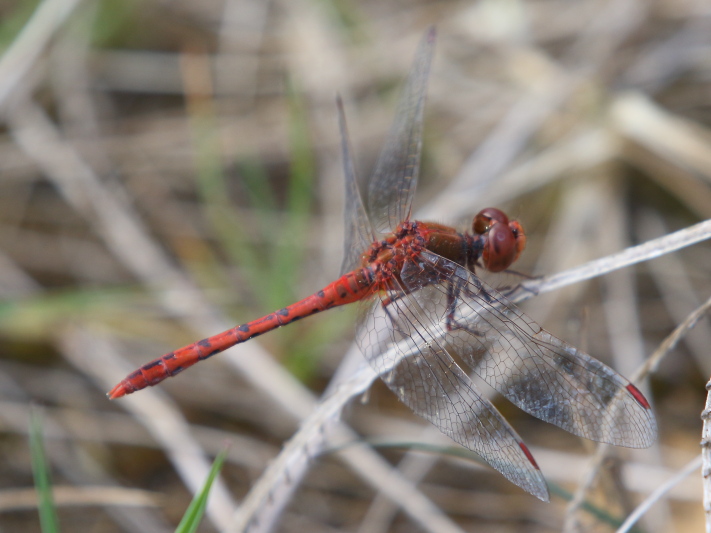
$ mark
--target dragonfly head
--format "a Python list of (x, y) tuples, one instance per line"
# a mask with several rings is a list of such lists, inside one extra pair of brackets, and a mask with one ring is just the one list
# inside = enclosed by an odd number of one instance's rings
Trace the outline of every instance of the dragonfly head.
[(492, 272), (499, 272), (509, 267), (519, 256), (525, 247), (526, 237), (523, 229), (520, 223), (516, 221), (509, 221), (507, 215), (497, 208), (486, 208), (479, 212), (473, 219), (472, 228), (475, 234), (479, 235), (483, 242), (481, 260), (485, 268)]

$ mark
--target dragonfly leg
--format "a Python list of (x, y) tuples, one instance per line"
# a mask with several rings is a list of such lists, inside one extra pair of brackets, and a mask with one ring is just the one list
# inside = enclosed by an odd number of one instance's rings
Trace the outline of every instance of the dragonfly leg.
[[(531, 293), (535, 296), (539, 294), (532, 289), (525, 287), (520, 283), (518, 283), (512, 286), (507, 285), (502, 287), (497, 287), (497, 291), (509, 298), (518, 293), (518, 291), (523, 291)], [(525, 281), (532, 280), (537, 280), (542, 278), (542, 276), (534, 276), (512, 269), (506, 269), (500, 272), (521, 278)], [(468, 267), (473, 273), (476, 268), (486, 269), (478, 260), (470, 267)]]
[(394, 296), (389, 296), (381, 299), (381, 306), (386, 316), (390, 323), (391, 327), (401, 335), (406, 337), (406, 332), (402, 329), (398, 320), (391, 313), (391, 309), (389, 306), (404, 297), (406, 293), (404, 292), (399, 293)]
[(387, 297), (381, 299), (382, 306), (385, 308), (393, 303), (397, 302), (399, 300), (411, 291), (406, 291), (402, 290), (404, 291), (399, 291), (393, 296), (388, 295)]
[(543, 277), (541, 276), (536, 276), (530, 275), (516, 270), (508, 269), (507, 269), (502, 272), (504, 273), (519, 277), (524, 279), (525, 280), (535, 280), (540, 279)]
[[(523, 283), (518, 283), (512, 286), (497, 287), (497, 290), (509, 299), (521, 292), (527, 292), (537, 297), (538, 293), (536, 290), (526, 287)], [(519, 271), (507, 269), (503, 272), (523, 279), (525, 281), (542, 279), (542, 276), (534, 276), (523, 273)]]
[[(519, 293), (528, 293), (534, 296), (538, 296), (538, 291), (525, 285), (522, 283), (509, 287), (504, 287), (498, 289), (505, 297), (511, 299), (518, 296)], [(540, 279), (540, 277), (532, 277), (529, 279)]]
[(423, 288), (427, 284), (422, 284), (418, 285), (417, 289), (414, 289), (404, 285), (405, 284), (400, 284), (397, 290), (389, 291), (394, 294), (390, 294), (381, 300), (383, 307), (386, 307), (393, 303), (398, 301), (415, 290)]
[(448, 281), (447, 298), (447, 312), (445, 322), (445, 327), (447, 331), (464, 330), (477, 337), (483, 337), (482, 333), (476, 330), (461, 324), (456, 321), (455, 317), (459, 296), (463, 288), (463, 281), (457, 277), (457, 281)]
[(453, 331), (454, 327), (453, 326), (455, 322), (454, 319), (454, 315), (456, 307), (456, 303), (458, 295), (459, 290), (455, 289), (455, 282), (449, 282), (447, 289), (447, 313), (446, 317), (445, 326), (447, 331)]

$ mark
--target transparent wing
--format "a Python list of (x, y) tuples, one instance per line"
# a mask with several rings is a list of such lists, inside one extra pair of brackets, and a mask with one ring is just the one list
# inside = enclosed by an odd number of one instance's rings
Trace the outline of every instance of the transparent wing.
[(638, 448), (650, 446), (656, 437), (656, 423), (649, 404), (636, 387), (609, 367), (546, 331), (498, 292), (487, 285), (467, 269), (431, 252), (422, 252), (416, 263), (410, 261), (401, 272), (402, 281), (428, 319), (442, 335), (440, 342), (459, 356), (474, 372), (524, 411), (582, 437), (616, 445)]
[(360, 266), (360, 257), (376, 239), (375, 235), (365, 210), (359, 188), (357, 176), (353, 159), (342, 100), (339, 95), (337, 102), (341, 140), (341, 147), (345, 180), (345, 208), (344, 213), (345, 221), (344, 255), (341, 270), (341, 275), (351, 271)]
[(411, 207), (418, 180), (421, 153), (423, 112), (430, 65), (435, 43), (435, 30), (431, 27), (420, 44), (412, 67), (398, 105), (395, 118), (369, 183), (368, 194), (368, 211), (376, 231), (382, 233), (386, 233), (396, 228), (398, 224), (410, 217)]
[(512, 482), (544, 501), (548, 501), (548, 490), (544, 479), (528, 449), (514, 430), (489, 401), (481, 396), (471, 381), (432, 334), (431, 324), (422, 324), (422, 311), (410, 295), (400, 294), (398, 298), (385, 304), (383, 300), (377, 301), (360, 325), (358, 338), (361, 350), (374, 369), (399, 399), (417, 414), (435, 425), (445, 434), (461, 445), (475, 452)]

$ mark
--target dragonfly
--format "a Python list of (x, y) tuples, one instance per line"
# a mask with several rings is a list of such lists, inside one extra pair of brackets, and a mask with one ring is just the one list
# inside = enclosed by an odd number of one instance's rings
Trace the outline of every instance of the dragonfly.
[[(462, 446), (473, 451), (512, 482), (542, 500), (549, 500), (547, 484), (529, 448), (471, 378), (475, 375), (527, 413), (587, 439), (632, 448), (649, 447), (656, 438), (656, 423), (649, 403), (639, 389), (608, 366), (543, 329), (509, 300), (506, 291), (497, 291), (482, 280), (476, 272), (505, 272), (525, 249), (526, 237), (522, 225), (497, 208), (483, 208), (473, 219), (470, 231), (461, 232), (439, 223), (411, 220), (412, 205), (419, 175), (425, 98), (436, 33), (432, 27), (422, 40), (401, 95), (394, 121), (368, 184), (367, 205), (363, 202), (352, 156), (342, 101), (337, 99), (346, 192), (345, 213), (346, 235), (341, 276), (314, 294), (270, 314), (166, 354), (133, 371), (107, 394), (112, 400), (156, 384), (224, 350), (302, 318), (342, 305), (361, 302), (357, 339), (362, 353), (380, 377), (404, 404)], [(471, 371), (465, 372), (459, 362)]]

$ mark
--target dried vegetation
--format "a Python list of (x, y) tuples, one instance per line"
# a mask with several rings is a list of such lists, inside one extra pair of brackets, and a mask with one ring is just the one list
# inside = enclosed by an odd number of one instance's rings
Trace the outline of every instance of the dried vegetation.
[[(159, 386), (113, 403), (103, 393), (135, 366), (188, 342), (258, 316), (315, 291), (337, 275), (342, 251), (342, 187), (335, 95), (344, 94), (359, 168), (364, 175), (372, 165), (394, 111), (394, 99), (424, 28), (436, 23), (439, 35), (426, 112), (424, 162), (417, 202), (422, 217), (458, 224), (486, 205), (500, 206), (522, 221), (530, 238), (518, 270), (535, 275), (553, 274), (711, 218), (711, 2), (686, 0), (566, 0), (458, 2), (307, 1), (137, 2), (47, 0), (1, 6), (0, 120), (0, 530), (38, 531), (27, 440), (30, 404), (44, 405), (46, 439), (64, 531), (171, 531), (224, 443), (232, 446), (201, 531), (231, 531), (243, 519), (257, 528), (275, 521), (275, 531), (610, 531), (642, 500), (698, 456), (705, 384), (711, 374), (711, 325), (704, 314), (640, 384), (653, 402), (660, 428), (660, 440), (651, 450), (598, 449), (501, 403), (501, 409), (529, 443), (548, 480), (562, 489), (548, 506), (523, 493), (490, 469), (445, 454), (366, 446), (374, 441), (449, 446), (376, 384), (365, 404), (354, 402), (340, 417), (358, 432), (349, 433), (326, 416), (305, 441), (293, 440), (307, 462), (284, 467), (274, 478), (259, 478), (306, 419), (351, 345), (353, 312), (331, 311), (246, 344)], [(703, 243), (526, 301), (525, 308), (539, 323), (630, 377), (711, 294), (711, 247)], [(699, 469), (655, 503), (638, 527), (650, 532), (699, 531), (704, 518)], [(354, 440), (334, 452), (330, 438)], [(387, 470), (390, 464), (401, 470), (396, 480)]]

